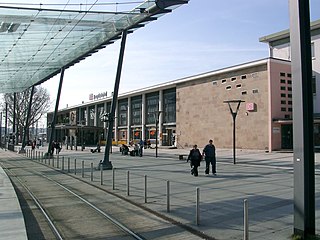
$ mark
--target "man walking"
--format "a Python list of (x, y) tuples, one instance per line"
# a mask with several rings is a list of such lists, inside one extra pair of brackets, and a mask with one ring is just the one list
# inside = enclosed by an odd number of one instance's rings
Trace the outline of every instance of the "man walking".
[(210, 163), (212, 166), (212, 171), (213, 175), (216, 175), (216, 159), (215, 146), (213, 144), (213, 140), (210, 139), (208, 144), (204, 147), (202, 155), (205, 156), (205, 160), (206, 164), (205, 174), (209, 174), (210, 170)]

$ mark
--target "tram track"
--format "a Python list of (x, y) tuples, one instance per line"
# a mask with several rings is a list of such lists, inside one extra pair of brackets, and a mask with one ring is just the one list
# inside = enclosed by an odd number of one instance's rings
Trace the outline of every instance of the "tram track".
[[(88, 239), (88, 233), (83, 233), (77, 232), (74, 237), (67, 234), (68, 228), (73, 230), (72, 220), (66, 219), (59, 215), (59, 205), (53, 207), (54, 204), (50, 200), (50, 196), (41, 196), (49, 194), (42, 194), (40, 189), (35, 190), (38, 185), (33, 183), (42, 181), (44, 189), (52, 188), (49, 183), (55, 186), (53, 192), (58, 192), (58, 199), (65, 198), (67, 206), (72, 207), (74, 204), (78, 210), (82, 212), (84, 208), (89, 208), (101, 216), (100, 218), (93, 217), (91, 212), (90, 220), (94, 219), (97, 223), (96, 227), (100, 233), (101, 229), (106, 227), (101, 225), (101, 218), (102, 217), (112, 225), (117, 227), (123, 233), (114, 233), (117, 230), (113, 230), (113, 236), (111, 239), (149, 239), (151, 230), (156, 226), (163, 225), (161, 228), (182, 228), (183, 231), (188, 230), (189, 237), (184, 239), (194, 239), (199, 238), (211, 239), (196, 232), (192, 233), (193, 229), (186, 229), (179, 224), (170, 222), (170, 219), (164, 219), (160, 216), (138, 206), (127, 201), (124, 204), (124, 199), (89, 183), (69, 174), (64, 173), (39, 162), (21, 159), (28, 167), (22, 167), (21, 162), (19, 164), (6, 161), (1, 164), (10, 177), (16, 179), (21, 186), (26, 190), (46, 218), (52, 231), (57, 239), (75, 239), (84, 238)], [(128, 215), (130, 219), (124, 224), (121, 220), (117, 220), (113, 215), (125, 215), (123, 210), (130, 211)], [(101, 233), (103, 235), (94, 237), (89, 233), (91, 239), (106, 239), (104, 234), (111, 234), (109, 233)], [(113, 202), (109, 202), (103, 201), (107, 198), (118, 198)], [(158, 236), (152, 239), (170, 239), (170, 238)], [(135, 226), (132, 228), (127, 224), (131, 222)], [(62, 227), (63, 224), (71, 225)], [(102, 196), (108, 193), (108, 197)], [(60, 211), (66, 209), (63, 206)], [(85, 209), (84, 214), (89, 211)], [(142, 224), (137, 222), (138, 218)], [(82, 228), (78, 226), (77, 231)], [(57, 198), (57, 196), (52, 196), (52, 198)], [(78, 214), (81, 218), (82, 213)], [(63, 194), (60, 192), (63, 188)], [(115, 211), (115, 208), (121, 208), (119, 209)], [(81, 186), (79, 190), (77, 186)], [(60, 190), (56, 190), (57, 186)], [(48, 183), (44, 184), (45, 180)]]

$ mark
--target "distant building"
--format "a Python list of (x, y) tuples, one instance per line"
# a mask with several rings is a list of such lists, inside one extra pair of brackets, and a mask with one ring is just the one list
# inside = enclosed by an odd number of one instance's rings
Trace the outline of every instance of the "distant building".
[[(313, 76), (311, 80), (313, 85), (314, 113), (314, 137), (315, 145), (318, 149), (320, 145), (320, 18), (319, 20), (312, 22), (310, 26), (311, 32), (311, 48), (312, 62)], [(272, 57), (291, 61), (290, 35), (289, 29), (266, 36), (259, 38), (260, 42), (266, 42), (269, 46), (269, 53), (270, 57)]]

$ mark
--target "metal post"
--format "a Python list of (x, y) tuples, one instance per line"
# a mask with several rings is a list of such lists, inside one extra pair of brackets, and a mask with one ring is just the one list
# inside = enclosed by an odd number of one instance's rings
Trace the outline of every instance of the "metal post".
[[(238, 100), (230, 100), (222, 102), (224, 103), (228, 103), (229, 109), (232, 116), (233, 122), (233, 163), (236, 164), (236, 124), (236, 119), (240, 106), (241, 102), (245, 102), (246, 101)], [(235, 111), (233, 110), (231, 104), (233, 103), (237, 103), (236, 109)]]
[(91, 181), (93, 181), (93, 163), (91, 163)]
[(199, 222), (200, 218), (200, 190), (198, 186), (196, 189), (196, 225), (199, 225), (200, 221)]
[(144, 202), (147, 203), (147, 175), (144, 175)]
[(112, 189), (115, 190), (115, 168), (113, 168), (112, 171)]
[(13, 137), (12, 135), (13, 139), (13, 145), (17, 144), (16, 143), (15, 138), (16, 140), (16, 92), (14, 92), (13, 101), (14, 102), (13, 105)]
[(249, 240), (249, 229), (248, 214), (248, 202), (246, 198), (244, 201), (244, 238), (242, 239), (247, 240)]
[[(103, 169), (101, 165), (100, 170), (100, 184), (103, 185)], [(101, 164), (102, 164), (102, 163), (101, 162)]]
[(167, 212), (170, 212), (170, 181), (167, 181)]
[(60, 159), (58, 154), (57, 157), (57, 168), (59, 168), (59, 159)]
[(119, 56), (115, 84), (113, 93), (113, 97), (111, 106), (111, 110), (109, 115), (108, 128), (107, 138), (104, 157), (101, 166), (98, 167), (103, 167), (103, 169), (112, 169), (112, 165), (109, 158), (110, 153), (110, 149), (112, 145), (112, 135), (115, 116), (115, 111), (118, 98), (118, 94), (120, 81), (122, 67), (124, 54), (127, 32), (125, 29), (122, 34), (122, 38)]
[(76, 159), (74, 159), (74, 172), (75, 176), (77, 172), (76, 162)]
[(31, 112), (32, 100), (34, 92), (34, 88), (36, 87), (32, 86), (30, 96), (28, 109), (26, 119), (25, 128), (24, 128), (22, 144), (21, 153), (24, 153), (25, 152), (26, 140), (26, 135), (29, 133), (27, 133), (29, 125), (30, 116)]
[(4, 140), (5, 147), (4, 145), (5, 149), (6, 151), (7, 149), (7, 134), (8, 128), (7, 130), (8, 126), (8, 120), (7, 122), (8, 118), (8, 104), (6, 101), (5, 106), (5, 142)]
[(64, 155), (62, 158), (62, 171), (64, 171)]
[(84, 178), (84, 161), (82, 161), (82, 178)]
[(130, 180), (129, 179), (130, 173), (131, 172), (127, 171), (127, 196), (131, 195), (130, 194)]
[(3, 115), (2, 117), (2, 112), (0, 112), (0, 146), (2, 149), (2, 121)]
[(313, 131), (313, 107), (312, 76), (311, 44), (310, 23), (310, 12), (309, 1), (301, 0), (289, 0), (290, 16), (290, 33), (291, 55), (291, 64), (293, 92), (293, 134), (294, 152), (293, 156), (294, 160), (294, 233), (302, 236), (303, 239), (315, 235), (315, 165)]
[(70, 173), (70, 158), (68, 156), (68, 162), (67, 166), (68, 164), (68, 168), (67, 172)]
[(54, 139), (55, 131), (55, 126), (57, 119), (57, 115), (59, 104), (61, 92), (64, 75), (65, 68), (61, 68), (60, 79), (57, 96), (56, 101), (55, 109), (53, 119), (51, 125), (51, 132), (49, 140), (47, 156), (51, 156), (52, 147), (52, 143)]

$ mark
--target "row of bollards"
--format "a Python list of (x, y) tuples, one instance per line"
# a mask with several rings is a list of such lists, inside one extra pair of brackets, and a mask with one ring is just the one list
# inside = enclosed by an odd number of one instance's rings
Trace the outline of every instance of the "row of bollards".
[[(43, 152), (39, 152), (32, 150), (27, 149), (26, 152), (26, 156), (32, 159), (38, 160), (47, 165), (47, 159), (49, 167), (52, 164), (53, 167), (55, 167), (55, 158), (50, 159), (44, 158)], [(243, 207), (244, 211), (243, 224), (244, 227), (243, 232), (243, 240), (249, 240), (249, 222), (248, 205), (248, 201), (246, 198), (243, 203)], [(200, 225), (200, 189), (198, 186), (196, 189), (196, 196), (195, 203), (196, 201), (195, 212), (195, 221), (196, 225)], [(170, 181), (166, 181), (166, 208), (167, 212), (170, 212)], [(127, 171), (127, 178), (126, 176), (127, 183), (126, 190), (127, 196), (130, 196), (130, 171)], [(147, 175), (144, 175), (144, 203), (147, 203)], [(112, 190), (115, 190), (115, 167), (112, 170)], [(85, 176), (84, 161), (82, 161), (81, 168), (81, 175), (83, 179)], [(100, 170), (100, 184), (103, 185), (103, 168), (101, 165)], [(93, 181), (93, 174), (94, 172), (93, 163), (91, 163), (90, 174), (90, 180)], [(61, 168), (64, 172), (65, 164), (65, 159), (66, 158), (62, 157), (61, 162)], [(77, 159), (74, 159), (74, 174), (77, 175)], [(60, 169), (60, 159), (58, 154), (56, 161), (56, 167)], [(67, 163), (67, 172), (70, 173), (70, 159), (68, 156)]]

